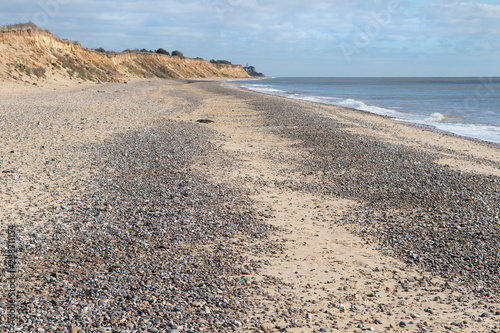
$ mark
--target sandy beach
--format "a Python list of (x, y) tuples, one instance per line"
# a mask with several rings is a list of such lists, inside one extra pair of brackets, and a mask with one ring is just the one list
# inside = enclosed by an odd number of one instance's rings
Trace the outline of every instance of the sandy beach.
[(499, 282), (500, 278), (500, 149), (493, 145), (410, 126), (385, 117), (339, 107), (258, 94), (225, 82), (205, 80), (130, 80), (126, 83), (78, 84), (69, 81), (28, 87), (2, 81), (0, 88), (0, 185), (2, 245), (6, 249), (6, 226), (17, 223), (18, 254), (16, 315), (7, 316), (9, 286), (4, 275), (2, 279), (0, 327), (4, 330), (13, 325), (25, 332), (456, 332), (500, 332)]

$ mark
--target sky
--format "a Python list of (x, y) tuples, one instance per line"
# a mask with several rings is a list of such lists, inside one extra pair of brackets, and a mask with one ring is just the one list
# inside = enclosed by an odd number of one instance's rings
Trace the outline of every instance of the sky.
[(205, 59), (228, 60), (236, 64), (251, 65), (268, 76), (281, 77), (369, 77), (474, 76), (479, 77), (500, 76), (500, 0), (299, 0), (61, 0), (15, 0), (0, 3), (0, 25), (14, 24), (30, 21), (60, 37), (80, 42), (84, 47), (120, 51), (127, 49), (154, 49), (163, 48), (169, 51), (180, 50), (188, 57), (201, 57)]

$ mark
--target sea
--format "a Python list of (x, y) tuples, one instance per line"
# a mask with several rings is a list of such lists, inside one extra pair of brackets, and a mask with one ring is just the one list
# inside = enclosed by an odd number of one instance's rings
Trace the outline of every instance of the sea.
[(357, 78), (290, 78), (266, 78), (250, 80), (231, 80), (244, 88), (262, 93), (296, 99), (347, 107), (390, 117), (398, 121), (414, 124), (457, 135), (494, 143), (500, 144), (500, 77), (489, 77), (471, 78)]

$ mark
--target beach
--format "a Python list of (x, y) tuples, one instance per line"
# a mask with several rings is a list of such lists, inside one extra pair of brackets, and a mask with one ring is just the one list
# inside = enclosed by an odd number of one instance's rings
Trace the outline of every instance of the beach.
[(23, 331), (50, 332), (330, 332), (390, 331), (395, 332), (488, 332), (500, 330), (499, 278), (500, 262), (500, 154), (497, 145), (430, 131), (362, 111), (246, 91), (227, 82), (204, 80), (130, 80), (126, 83), (78, 84), (70, 81), (29, 87), (7, 82), (0, 87), (0, 185), (2, 240), (5, 248), (7, 225), (16, 223), (18, 247), (17, 296), (14, 318), (6, 315), (8, 285), (3, 278), (1, 328), (14, 324)]

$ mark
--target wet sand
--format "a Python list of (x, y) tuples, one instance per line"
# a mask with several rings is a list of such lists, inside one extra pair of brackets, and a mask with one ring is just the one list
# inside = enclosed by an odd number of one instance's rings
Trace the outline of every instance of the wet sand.
[[(136, 80), (123, 84), (23, 87), (3, 85), (0, 94), (0, 169), (1, 218), (4, 231), (8, 223), (19, 223), (18, 239), (23, 251), (19, 253), (17, 324), (25, 330), (85, 332), (101, 332), (236, 331), (240, 332), (423, 331), (493, 331), (500, 326), (500, 307), (498, 303), (500, 151), (492, 145), (436, 133), (398, 123), (384, 117), (348, 109), (257, 94), (223, 82)], [(2, 328), (11, 323), (3, 314)], [(2, 296), (8, 291), (4, 279)]]

